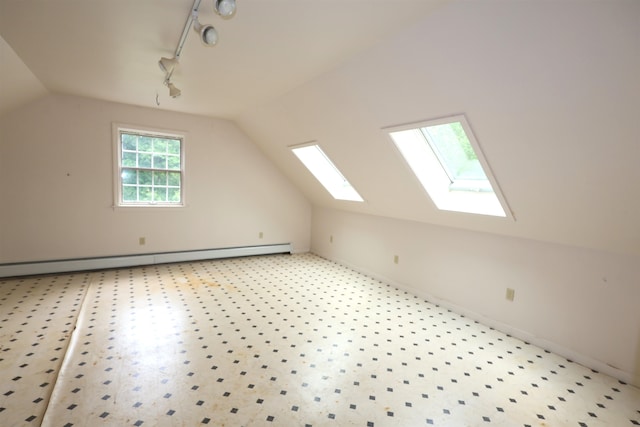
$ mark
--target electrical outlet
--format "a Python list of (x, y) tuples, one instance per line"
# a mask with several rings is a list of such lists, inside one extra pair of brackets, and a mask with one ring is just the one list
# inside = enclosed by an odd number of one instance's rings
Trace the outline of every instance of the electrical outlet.
[(514, 301), (515, 294), (515, 290), (511, 288), (507, 288), (506, 293), (506, 299), (509, 301)]
[(329, 240), (330, 243), (333, 243), (333, 237), (334, 236), (330, 235)]
[(263, 237), (263, 232), (261, 232), (263, 231), (259, 232), (259, 239), (262, 239)]
[(145, 245), (146, 243), (146, 238), (144, 237), (139, 237), (139, 245)]
[(399, 257), (398, 255), (394, 255), (394, 259), (393, 260), (395, 264), (398, 264), (399, 262)]

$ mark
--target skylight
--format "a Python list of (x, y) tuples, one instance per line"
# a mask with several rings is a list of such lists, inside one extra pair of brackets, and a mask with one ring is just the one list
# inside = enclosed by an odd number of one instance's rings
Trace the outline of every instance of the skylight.
[(398, 150), (429, 195), (439, 210), (453, 211), (507, 217), (506, 210), (503, 205), (504, 198), (496, 192), (497, 186), (491, 183), (496, 181), (488, 175), (489, 170), (488, 166), (464, 116), (456, 116), (443, 119), (391, 129), (389, 133)]
[(315, 177), (335, 199), (342, 200), (363, 202), (361, 197), (327, 156), (318, 145), (305, 145), (307, 146), (296, 147), (292, 148), (292, 151)]

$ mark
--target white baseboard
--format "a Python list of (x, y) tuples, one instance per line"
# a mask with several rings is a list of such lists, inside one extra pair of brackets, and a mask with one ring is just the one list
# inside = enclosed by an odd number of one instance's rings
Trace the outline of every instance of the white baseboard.
[(187, 251), (121, 256), (47, 261), (5, 264), (0, 264), (0, 277), (11, 277), (31, 275), (59, 273), (135, 266), (179, 262), (185, 262), (212, 259), (284, 253), (292, 253), (292, 247), (290, 243), (280, 244), (240, 247)]

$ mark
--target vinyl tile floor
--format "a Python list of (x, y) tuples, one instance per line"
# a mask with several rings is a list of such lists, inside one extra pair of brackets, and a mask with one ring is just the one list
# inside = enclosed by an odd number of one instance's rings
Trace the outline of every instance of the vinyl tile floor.
[(640, 426), (640, 390), (476, 322), (410, 294), (312, 254), (251, 257), (0, 280), (0, 426), (365, 426)]

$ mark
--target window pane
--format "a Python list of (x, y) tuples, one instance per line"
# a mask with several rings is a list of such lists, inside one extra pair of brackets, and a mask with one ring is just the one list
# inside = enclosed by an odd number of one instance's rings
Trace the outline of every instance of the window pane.
[(168, 201), (171, 202), (180, 202), (180, 189), (176, 188), (169, 188), (168, 191)]
[(157, 139), (157, 138), (153, 140), (153, 149), (154, 153), (166, 153), (167, 151), (167, 140), (165, 139)]
[(123, 134), (125, 133), (121, 134), (122, 146), (122, 150), (127, 150), (134, 151), (138, 148), (136, 146), (137, 144), (137, 138), (135, 135), (127, 134)]
[(122, 155), (122, 166), (127, 167), (136, 167), (136, 153), (134, 152), (123, 152)]
[(452, 181), (461, 180), (488, 180), (472, 147), (468, 138), (459, 122), (432, 126), (423, 128), (423, 132), (425, 132), (436, 153), (446, 169)]
[(168, 140), (168, 153), (178, 155), (180, 155), (180, 140)]
[(291, 150), (307, 168), (334, 198), (339, 200), (364, 201), (361, 197), (326, 155), (318, 145), (307, 146), (294, 148)]
[(139, 171), (138, 174), (138, 183), (141, 185), (151, 185), (152, 183), (152, 176), (153, 172), (149, 171)]
[(153, 166), (151, 166), (155, 169), (166, 169), (167, 167), (167, 156), (165, 155), (160, 155), (154, 154), (153, 157)]
[(134, 186), (125, 186), (123, 187), (123, 191), (122, 198), (123, 196), (123, 201), (128, 202), (133, 202), (137, 201), (137, 188)]
[(167, 169), (178, 170), (180, 169), (180, 157), (178, 156), (169, 156), (167, 157), (168, 163)]
[(152, 155), (150, 154), (144, 153), (140, 153), (138, 156), (138, 166), (142, 168), (151, 168), (152, 166)]
[(153, 184), (156, 186), (160, 185), (165, 186), (167, 185), (167, 172), (153, 172)]
[(122, 183), (125, 184), (131, 184), (135, 185), (137, 182), (137, 177), (136, 170), (127, 169), (123, 169), (121, 177), (122, 177)]
[(171, 186), (180, 186), (181, 180), (181, 174), (176, 172), (169, 172), (168, 175), (168, 185)]
[(144, 202), (151, 202), (152, 200), (152, 188), (148, 186), (143, 186), (139, 187), (139, 201)]
[(142, 151), (151, 152), (152, 150), (152, 138), (147, 136), (141, 136), (139, 137), (138, 146), (138, 151)]
[(166, 193), (167, 191), (166, 187), (154, 187), (153, 192), (154, 190), (153, 200), (157, 202), (165, 202), (167, 201), (167, 197)]

